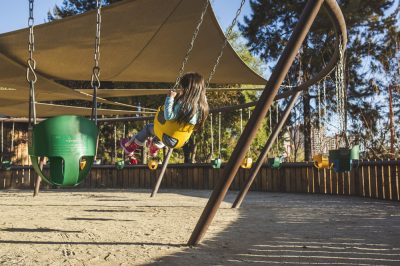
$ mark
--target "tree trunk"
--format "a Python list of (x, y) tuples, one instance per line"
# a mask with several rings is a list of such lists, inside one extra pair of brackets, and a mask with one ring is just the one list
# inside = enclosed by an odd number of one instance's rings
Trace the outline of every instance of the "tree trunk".
[(311, 133), (312, 129), (311, 120), (311, 111), (310, 100), (310, 96), (308, 91), (303, 92), (303, 112), (304, 126), (303, 130), (304, 140), (304, 160), (307, 161), (311, 161), (312, 159), (312, 150)]

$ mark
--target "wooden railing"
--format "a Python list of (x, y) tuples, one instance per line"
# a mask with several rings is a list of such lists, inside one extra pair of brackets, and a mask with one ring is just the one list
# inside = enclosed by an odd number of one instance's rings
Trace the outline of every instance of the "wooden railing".
[[(251, 189), (254, 191), (275, 192), (310, 193), (359, 196), (389, 200), (400, 201), (400, 161), (379, 161), (362, 161), (359, 166), (347, 173), (336, 173), (331, 170), (317, 170), (312, 163), (284, 163), (280, 169), (272, 169), (266, 166), (262, 167)], [(76, 188), (118, 188), (122, 189), (133, 188), (152, 188), (161, 170), (151, 171), (145, 165), (131, 166), (126, 167), (122, 170), (118, 170), (112, 165), (105, 166), (94, 166), (89, 176)], [(224, 169), (214, 169), (208, 164), (177, 164), (168, 166), (161, 188), (192, 189), (203, 189), (212, 190)], [(0, 189), (33, 189), (34, 180), (36, 175), (30, 167), (14, 166), (10, 171), (0, 170)], [(241, 187), (248, 176), (250, 170), (240, 169), (231, 187), (232, 190), (237, 190)], [(44, 188), (52, 187), (45, 184)]]

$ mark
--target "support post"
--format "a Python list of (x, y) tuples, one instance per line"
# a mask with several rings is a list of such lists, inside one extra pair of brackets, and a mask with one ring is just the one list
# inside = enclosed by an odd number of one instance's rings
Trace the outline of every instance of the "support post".
[(319, 11), (324, 0), (309, 0), (306, 5), (296, 26), (263, 92), (254, 110), (252, 115), (239, 139), (238, 143), (233, 152), (228, 162), (223, 171), (222, 177), (217, 184), (187, 244), (191, 246), (198, 244), (206, 232), (214, 217), (232, 182), (246, 153), (250, 146), (266, 114), (270, 108), (277, 93), (305, 38), (313, 22)]
[(286, 107), (278, 124), (274, 128), (269, 137), (258, 158), (254, 166), (252, 167), (249, 178), (246, 181), (244, 185), (241, 189), (234, 202), (231, 208), (239, 208), (243, 200), (247, 194), (259, 171), (262, 165), (267, 157), (268, 153), (273, 145), (286, 121), (289, 115), (301, 93), (302, 92), (297, 92), (290, 100)]
[(155, 196), (158, 192), (160, 186), (163, 178), (165, 174), (166, 170), (168, 164), (173, 151), (173, 149), (171, 148), (169, 148), (166, 156), (163, 162), (163, 163), (162, 167), (161, 172), (153, 189), (151, 195), (151, 197), (155, 197)]

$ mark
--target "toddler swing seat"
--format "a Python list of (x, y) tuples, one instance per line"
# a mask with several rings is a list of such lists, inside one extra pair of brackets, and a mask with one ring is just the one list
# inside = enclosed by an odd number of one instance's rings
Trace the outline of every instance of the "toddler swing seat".
[[(96, 152), (96, 146), (98, 130), (94, 122), (82, 117), (69, 115), (50, 118), (34, 126), (32, 131), (28, 150), (34, 170), (46, 181), (51, 184), (59, 186), (75, 186), (82, 182), (89, 172), (92, 166)], [(39, 162), (39, 157), (46, 157), (50, 159), (51, 163), (49, 167), (49, 175), (47, 175), (40, 169)]]

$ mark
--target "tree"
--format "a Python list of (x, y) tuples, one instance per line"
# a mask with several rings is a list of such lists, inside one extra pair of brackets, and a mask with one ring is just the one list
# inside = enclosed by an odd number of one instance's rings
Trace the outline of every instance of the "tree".
[[(366, 123), (360, 118), (361, 114), (368, 118), (368, 123), (374, 126), (378, 125), (377, 121), (382, 117), (382, 113), (376, 112), (381, 106), (380, 102), (369, 104), (369, 98), (375, 96), (376, 92), (371, 84), (369, 74), (377, 71), (382, 64), (379, 59), (380, 55), (388, 46), (380, 41), (399, 32), (396, 28), (396, 20), (387, 18), (386, 14), (395, 6), (395, 0), (368, 0), (362, 1), (338, 0), (344, 14), (348, 28), (349, 40), (345, 57), (347, 63), (346, 76), (348, 89), (347, 94), (347, 109), (353, 132), (366, 132)], [(240, 29), (247, 40), (251, 52), (268, 62), (277, 60), (287, 42), (304, 6), (304, 1), (251, 0), (252, 15), (245, 17), (244, 23), (240, 25)], [(307, 80), (318, 72), (329, 59), (332, 53), (332, 48), (334, 44), (334, 33), (330, 22), (325, 15), (319, 15), (313, 25), (306, 39), (300, 56), (301, 60), (296, 62), (294, 67), (298, 67), (300, 61), (303, 65), (303, 79)], [(312, 122), (315, 117), (315, 107), (312, 103), (316, 96), (315, 88), (311, 88), (303, 94), (303, 103), (304, 143), (305, 160), (311, 160), (311, 138)], [(334, 80), (327, 80), (327, 109), (328, 117), (334, 117), (336, 101)], [(296, 74), (292, 71), (287, 78), (292, 84), (296, 84)], [(368, 67), (364, 67), (366, 62), (370, 62)]]
[[(53, 12), (48, 11), (48, 20), (51, 21), (71, 16), (78, 14), (84, 13), (91, 10), (96, 8), (96, 0), (64, 0), (61, 6), (55, 5), (54, 9), (53, 7)], [(104, 5), (108, 5), (121, 1), (123, 0), (100, 0), (103, 6)]]

